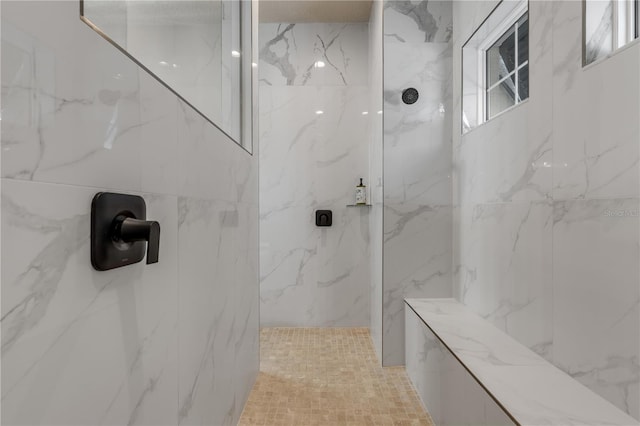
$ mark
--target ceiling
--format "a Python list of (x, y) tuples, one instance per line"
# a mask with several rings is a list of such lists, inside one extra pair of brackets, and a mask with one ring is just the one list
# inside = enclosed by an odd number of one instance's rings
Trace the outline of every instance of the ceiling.
[(259, 12), (260, 22), (297, 23), (324, 22), (369, 22), (372, 0), (259, 0)]

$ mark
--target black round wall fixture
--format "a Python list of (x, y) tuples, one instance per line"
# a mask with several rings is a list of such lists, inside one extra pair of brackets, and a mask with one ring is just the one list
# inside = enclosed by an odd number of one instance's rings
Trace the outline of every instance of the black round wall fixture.
[(419, 92), (414, 88), (406, 88), (402, 93), (402, 99), (404, 103), (409, 105), (414, 103), (418, 100), (419, 96)]

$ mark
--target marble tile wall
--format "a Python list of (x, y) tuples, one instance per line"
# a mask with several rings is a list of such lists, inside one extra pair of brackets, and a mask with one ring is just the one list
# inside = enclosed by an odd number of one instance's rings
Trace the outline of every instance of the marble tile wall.
[[(260, 238), (261, 321), (264, 326), (369, 326), (369, 232), (370, 208), (346, 208), (355, 201), (355, 188), (361, 176), (369, 186), (369, 122), (374, 114), (369, 114), (368, 39), (368, 23), (280, 24), (265, 23), (260, 25)], [(318, 208), (333, 210), (333, 226), (326, 228), (315, 227), (315, 212)], [(316, 66), (320, 60), (324, 67)]]
[(370, 114), (369, 129), (370, 146), (369, 157), (369, 170), (371, 187), (370, 198), (372, 203), (369, 226), (370, 242), (370, 312), (370, 332), (378, 360), (382, 360), (382, 355), (383, 269), (383, 215), (384, 211), (383, 186), (383, 46), (383, 20), (384, 0), (375, 0), (372, 4), (372, 9), (369, 24), (369, 108)]
[[(2, 424), (55, 424), (78, 425), (96, 424), (217, 425), (236, 423), (258, 370), (258, 212), (257, 157), (248, 154), (79, 20), (77, 3), (65, 1), (22, 2), (2, 1), (2, 236)], [(90, 264), (89, 231), (91, 199), (98, 191), (116, 191), (141, 195), (146, 199), (148, 216), (162, 223), (160, 262), (154, 265), (139, 264), (99, 273)]]
[[(452, 1), (386, 1), (384, 8), (384, 196), (383, 342), (382, 359), (384, 365), (404, 365), (404, 297), (451, 297), (452, 259), (451, 232), (451, 179), (452, 49)], [(406, 105), (401, 100), (402, 91), (410, 86), (418, 89), (420, 96), (416, 104)]]
[[(484, 317), (634, 417), (640, 419), (640, 294), (638, 261), (640, 254), (639, 184), (640, 46), (632, 45), (604, 61), (582, 69), (582, 4), (574, 1), (529, 1), (530, 25), (530, 100), (462, 136), (460, 132), (460, 83), (454, 79), (453, 151), (454, 292), (455, 296)], [(498, 2), (496, 1), (463, 1), (454, 3), (454, 52), (459, 52), (462, 45)], [(454, 75), (461, 74), (460, 56), (454, 53)]]
[(405, 305), (406, 343), (406, 353), (411, 355), (406, 356), (406, 369), (409, 377), (435, 424), (457, 426), (465, 425), (472, 426), (494, 426), (515, 424), (505, 412), (478, 383), (415, 313), (409, 306)]

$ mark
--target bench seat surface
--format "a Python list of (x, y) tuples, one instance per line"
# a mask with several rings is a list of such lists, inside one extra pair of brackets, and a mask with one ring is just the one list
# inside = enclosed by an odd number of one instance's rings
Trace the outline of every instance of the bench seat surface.
[(406, 299), (406, 303), (436, 336), (489, 393), (520, 425), (626, 425), (639, 425), (639, 422), (491, 324), (454, 299)]

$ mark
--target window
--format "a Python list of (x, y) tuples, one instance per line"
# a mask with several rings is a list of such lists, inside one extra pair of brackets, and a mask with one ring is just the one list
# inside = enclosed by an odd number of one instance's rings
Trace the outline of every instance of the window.
[(493, 118), (499, 114), (529, 98), (529, 25), (528, 2), (524, 0), (518, 1), (501, 1), (463, 46), (462, 51), (462, 129), (463, 133)]
[(512, 106), (528, 98), (529, 92), (528, 78), (529, 74), (528, 55), (528, 13), (526, 13), (512, 26), (490, 47), (486, 50), (485, 59), (486, 90), (485, 99), (486, 120), (488, 120)]
[(587, 65), (605, 57), (639, 37), (640, 13), (639, 0), (584, 0), (583, 15), (583, 65)]
[(636, 0), (634, 5), (635, 9), (635, 37), (638, 38), (640, 37), (640, 0)]

